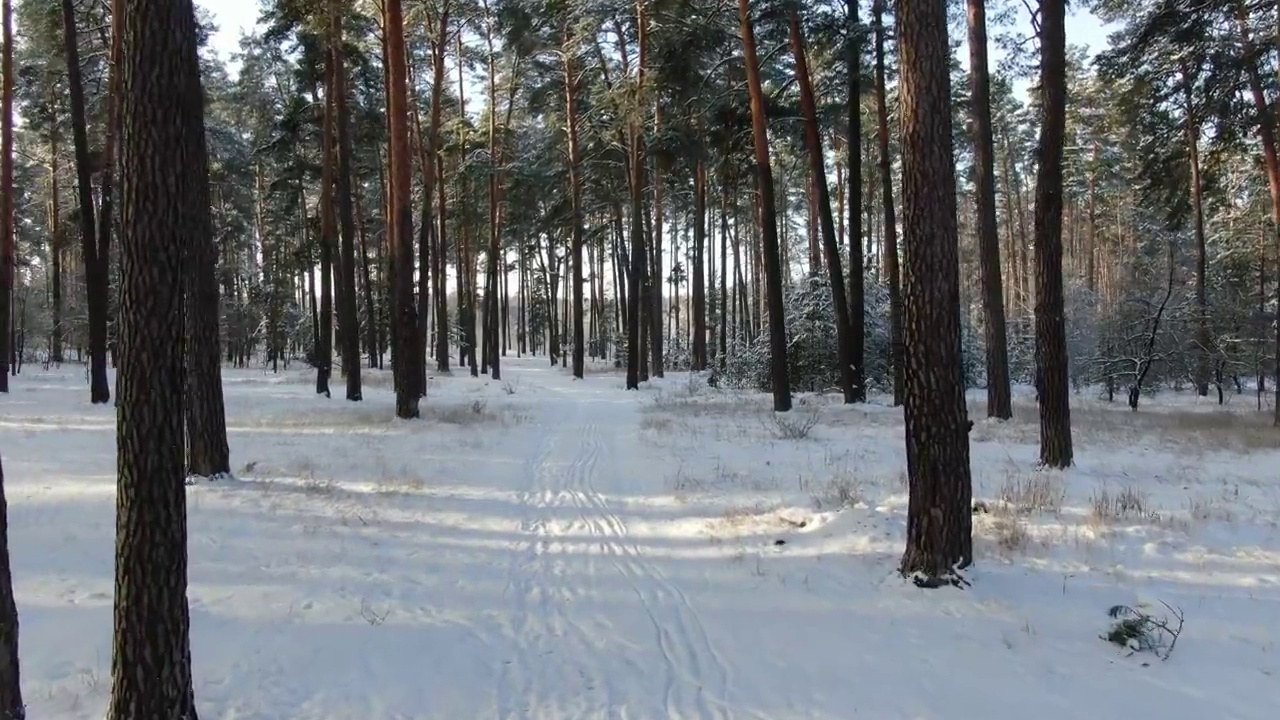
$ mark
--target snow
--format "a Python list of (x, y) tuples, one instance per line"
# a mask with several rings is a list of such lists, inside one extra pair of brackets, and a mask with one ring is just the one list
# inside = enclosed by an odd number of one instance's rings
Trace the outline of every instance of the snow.
[[(1065, 472), (1038, 472), (1033, 398), (1021, 391), (1011, 423), (982, 420), (980, 392), (972, 394), (974, 495), (991, 511), (975, 514), (977, 560), (967, 589), (920, 590), (897, 576), (907, 508), (900, 414), (879, 397), (866, 406), (841, 406), (833, 396), (803, 395), (789, 419), (775, 420), (765, 395), (712, 389), (679, 373), (627, 394), (621, 377), (602, 365), (578, 382), (543, 360), (506, 358), (503, 383), (457, 375), (432, 379), (423, 422), (395, 421), (388, 375), (368, 373), (364, 403), (316, 397), (308, 371), (224, 370), (234, 480), (190, 486), (190, 598), (197, 703), (205, 720), (489, 718), (1038, 718), (1271, 718), (1280, 695), (1280, 437), (1242, 396), (1223, 409), (1172, 391), (1145, 401), (1138, 415), (1083, 394), (1073, 397), (1078, 467)], [(0, 412), (25, 694), (32, 718), (101, 718), (109, 687), (114, 524), (114, 409), (89, 406), (82, 368), (69, 366), (19, 375)], [(1103, 641), (1111, 605), (1147, 603), (1163, 614), (1162, 601), (1185, 611), (1186, 626), (1169, 661), (1126, 653)]]

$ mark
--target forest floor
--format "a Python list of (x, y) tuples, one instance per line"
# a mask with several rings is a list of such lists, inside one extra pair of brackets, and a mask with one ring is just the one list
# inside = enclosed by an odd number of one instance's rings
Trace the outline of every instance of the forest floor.
[[(1073, 396), (1077, 467), (1065, 472), (1038, 472), (1034, 399), (1020, 393), (1010, 423), (986, 421), (979, 392), (971, 395), (976, 552), (968, 589), (921, 590), (897, 576), (907, 507), (901, 415), (883, 400), (845, 407), (829, 396), (800, 396), (794, 413), (775, 421), (765, 395), (717, 390), (679, 373), (628, 394), (612, 369), (596, 368), (581, 382), (539, 359), (505, 359), (503, 383), (456, 374), (432, 379), (421, 422), (395, 421), (388, 374), (368, 375), (364, 403), (315, 396), (311, 372), (224, 371), (234, 480), (188, 487), (191, 615), (196, 698), (203, 720), (797, 718), (1273, 719), (1280, 684), (1280, 436), (1244, 395), (1221, 407), (1172, 392), (1154, 397), (1136, 414), (1084, 394)], [(0, 438), (7, 484), (24, 690), (31, 718), (101, 719), (110, 683), (115, 468), (113, 407), (90, 407), (82, 367), (26, 370), (0, 402)], [(1129, 654), (1104, 641), (1110, 606), (1145, 604), (1159, 618), (1180, 607), (1186, 623), (1167, 662), (1150, 653)]]

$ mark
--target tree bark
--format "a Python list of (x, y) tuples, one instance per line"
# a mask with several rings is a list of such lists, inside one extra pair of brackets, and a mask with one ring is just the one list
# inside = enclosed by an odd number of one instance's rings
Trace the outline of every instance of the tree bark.
[(433, 290), (436, 298), (436, 352), (437, 372), (450, 373), (449, 340), (449, 312), (446, 288), (446, 260), (447, 244), (446, 221), (446, 187), (444, 175), (444, 154), (441, 142), (442, 109), (444, 93), (445, 51), (449, 27), (449, 2), (444, 2), (441, 7), (436, 36), (431, 41), (433, 72), (431, 114), (430, 125), (430, 149), (435, 158), (435, 169), (432, 177), (438, 197), (438, 208), (436, 222), (434, 264), (432, 271), (434, 282)]
[(182, 95), (185, 109), (184, 167), (190, 174), (185, 180), (190, 197), (187, 201), (189, 234), (184, 240), (188, 255), (187, 259), (184, 313), (187, 370), (185, 406), (188, 449), (188, 473), (193, 476), (212, 478), (230, 476), (230, 463), (221, 372), (220, 323), (220, 294), (217, 275), (217, 247), (215, 243), (208, 176), (209, 167), (204, 118), (204, 96), (198, 62), (184, 57), (183, 62), (193, 62), (192, 67), (182, 67), (186, 84)]
[(691, 313), (692, 317), (691, 370), (696, 371), (705, 371), (707, 367), (706, 292), (705, 265), (704, 257), (707, 222), (706, 217), (707, 194), (705, 161), (701, 156), (695, 160), (694, 175), (694, 215), (691, 265), (692, 263)]
[(779, 259), (779, 245), (773, 177), (771, 170), (764, 97), (762, 88), (749, 0), (738, 0), (738, 12), (751, 112), (761, 225), (771, 357), (771, 385), (774, 412), (789, 412), (792, 403), (788, 377), (787, 344), (782, 293), (782, 269)]
[(1039, 369), (1040, 460), (1045, 467), (1066, 468), (1073, 463), (1073, 453), (1070, 420), (1069, 380), (1064, 311), (1062, 263), (1063, 157), (1066, 107), (1065, 0), (1040, 0), (1041, 84), (1041, 127), (1039, 144), (1035, 211), (1034, 215), (1036, 279), (1035, 283), (1037, 364)]
[(1195, 379), (1198, 394), (1202, 397), (1207, 396), (1209, 392), (1211, 339), (1207, 295), (1207, 258), (1206, 237), (1203, 206), (1203, 191), (1199, 153), (1200, 126), (1194, 102), (1194, 79), (1184, 63), (1183, 67), (1185, 116), (1190, 172), (1192, 216), (1196, 250), (1196, 298), (1197, 314), (1196, 352), (1197, 356)]
[(906, 547), (899, 570), (918, 584), (931, 587), (959, 581), (954, 572), (972, 563), (971, 479), (967, 413), (961, 367), (959, 310), (960, 306), (958, 244), (946, 8), (946, 0), (919, 0), (899, 5), (896, 19), (900, 62), (901, 134), (903, 182), (905, 334), (904, 403), (907, 464), (910, 491)]
[[(647, 331), (648, 295), (646, 290), (648, 270), (647, 253), (644, 240), (643, 201), (644, 158), (642, 148), (642, 135), (638, 121), (632, 121), (629, 131), (628, 145), (630, 154), (631, 233), (628, 322), (628, 363), (626, 383), (626, 389), (638, 389), (642, 374), (645, 332), (642, 332), (642, 325)], [(643, 54), (647, 38), (647, 19), (645, 13), (645, 0), (638, 0), (636, 8), (640, 50), (642, 54), (637, 64), (637, 92), (641, 92), (644, 86), (644, 61)]]
[(413, 273), (414, 261), (412, 214), (410, 203), (410, 175), (412, 159), (410, 154), (408, 126), (409, 109), (407, 100), (406, 67), (403, 14), (401, 0), (385, 0), (383, 29), (389, 64), (388, 114), (390, 121), (391, 167), (391, 246), (394, 259), (395, 341), (398, 346), (393, 369), (396, 376), (396, 415), (403, 419), (420, 417), (419, 402), (422, 396), (420, 364), (425, 360), (414, 297)]
[(332, 370), (333, 342), (333, 290), (335, 233), (334, 200), (334, 162), (335, 148), (333, 82), (333, 62), (332, 53), (326, 53), (325, 66), (326, 93), (323, 100), (320, 197), (318, 211), (320, 220), (319, 241), (320, 259), (319, 342), (315, 350), (315, 359), (317, 374), (316, 393), (331, 397), (330, 381)]
[(52, 322), (50, 344), (50, 360), (55, 363), (64, 362), (63, 343), (63, 326), (64, 306), (62, 288), (64, 241), (60, 219), (60, 205), (57, 128), (50, 128), (50, 163), (48, 221), (49, 235), (50, 271)]
[(885, 64), (885, 32), (883, 22), (884, 0), (873, 0), (872, 10), (875, 39), (875, 77), (877, 105), (879, 168), (884, 216), (883, 263), (889, 286), (890, 312), (890, 348), (893, 377), (893, 404), (902, 405), (904, 385), (903, 352), (903, 307), (891, 168)]
[(94, 204), (92, 196), (91, 161), (89, 154), (84, 97), (78, 48), (78, 34), (74, 8), (72, 0), (61, 0), (66, 63), (68, 72), (68, 85), (78, 190), (79, 214), (85, 270), (89, 335), (91, 403), (102, 404), (110, 401), (110, 388), (107, 377), (107, 315), (109, 311), (108, 256), (100, 256), (95, 227)]
[(978, 237), (985, 326), (987, 389), (987, 413), (989, 417), (1008, 419), (1012, 417), (1010, 378), (1007, 345), (1007, 339), (995, 197), (994, 147), (990, 103), (990, 85), (988, 69), (985, 0), (967, 0), (971, 90), (971, 106), (975, 155), (975, 180), (977, 204)]
[[(10, 315), (15, 283), (16, 238), (13, 193), (14, 189), (13, 176), (14, 131), (13, 94), (14, 88), (12, 14), (11, 0), (3, 0), (0, 21), (3, 25), (3, 54), (0, 64), (3, 82), (0, 116), (0, 200), (0, 292), (0, 392), (9, 392), (11, 341)], [(0, 667), (0, 713), (5, 706), (3, 667)]]
[(346, 400), (351, 401), (362, 401), (360, 338), (355, 279), (355, 225), (352, 192), (352, 163), (353, 151), (349, 125), (343, 32), (343, 3), (339, 0), (330, 0), (332, 74), (330, 91), (332, 95), (337, 139), (337, 179), (336, 187), (341, 235), (341, 258), (338, 281), (341, 291), (338, 297), (340, 322), (343, 329), (341, 340), (343, 370), (346, 375)]
[[(648, 276), (649, 312), (649, 343), (652, 373), (656, 377), (662, 378), (665, 374), (664, 337), (662, 320), (664, 305), (662, 288), (663, 254), (663, 192), (662, 157), (654, 157), (651, 181), (653, 192), (653, 203), (649, 210), (651, 217), (649, 232), (651, 256), (649, 266), (651, 270)], [(661, 136), (662, 109), (660, 100), (655, 103), (654, 118), (654, 138)]]
[[(1272, 233), (1276, 246), (1280, 250), (1280, 151), (1278, 151), (1274, 128), (1275, 116), (1267, 99), (1261, 81), (1255, 47), (1248, 26), (1248, 8), (1243, 0), (1238, 0), (1236, 7), (1236, 13), (1242, 41), (1242, 50), (1250, 93), (1259, 117), (1259, 135), (1262, 142), (1264, 158), (1272, 204)], [(1280, 323), (1277, 323), (1275, 339), (1275, 382), (1277, 401), (1274, 405), (1274, 424), (1280, 428)], [(1280, 279), (1280, 262), (1275, 270)]]
[[(848, 246), (850, 263), (848, 292), (849, 302), (850, 345), (855, 402), (866, 401), (865, 372), (865, 273), (862, 243), (862, 227), (861, 78), (862, 31), (859, 17), (859, 0), (847, 0), (849, 23), (847, 43), (848, 105), (847, 151), (848, 155)], [(735, 243), (735, 265), (737, 248)]]
[(584, 237), (581, 180), (581, 160), (579, 146), (577, 104), (576, 100), (578, 77), (574, 62), (573, 39), (567, 23), (563, 30), (563, 64), (566, 106), (566, 125), (569, 155), (568, 159), (571, 206), (572, 239), (573, 331), (572, 370), (574, 377), (582, 379), (585, 372), (585, 346), (582, 287), (583, 283), (583, 247)]
[(727, 332), (729, 313), (727, 305), (728, 291), (727, 265), (729, 228), (728, 217), (728, 203), (729, 183), (722, 165), (721, 182), (720, 245), (719, 280), (718, 323), (719, 345), (717, 363), (719, 369), (723, 371), (727, 368), (728, 356), (728, 345)]
[(195, 719), (187, 597), (186, 497), (183, 482), (183, 406), (184, 369), (181, 324), (173, 321), (183, 313), (185, 244), (208, 233), (207, 177), (198, 171), (208, 160), (199, 155), (205, 137), (191, 128), (203, 126), (195, 13), (191, 0), (128, 0), (125, 10), (121, 101), (123, 132), (121, 148), (122, 215), (117, 484), (117, 508), (113, 658), (108, 720)]

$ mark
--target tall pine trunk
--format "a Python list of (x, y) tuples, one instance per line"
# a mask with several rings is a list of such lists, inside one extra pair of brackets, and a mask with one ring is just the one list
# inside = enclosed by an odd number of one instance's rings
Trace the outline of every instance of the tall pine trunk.
[(566, 125), (569, 155), (568, 161), (571, 207), (572, 239), (571, 243), (573, 295), (573, 331), (572, 370), (574, 377), (583, 378), (585, 374), (583, 304), (582, 290), (583, 280), (583, 247), (584, 237), (581, 180), (581, 163), (578, 134), (577, 93), (578, 75), (574, 61), (573, 37), (567, 23), (563, 31), (563, 63), (566, 109)]
[[(850, 341), (855, 402), (866, 401), (865, 372), (865, 273), (862, 243), (862, 225), (861, 84), (862, 30), (859, 18), (859, 0), (847, 0), (849, 23), (847, 42), (848, 102), (847, 152), (848, 156), (848, 247), (850, 263), (848, 292), (849, 300)], [(737, 247), (735, 243), (735, 267), (737, 260)]]
[(109, 311), (108, 256), (100, 253), (96, 228), (92, 190), (92, 164), (88, 144), (84, 95), (78, 47), (78, 34), (73, 0), (61, 0), (69, 96), (78, 191), (80, 229), (85, 270), (89, 335), (91, 402), (95, 404), (110, 402), (110, 388), (107, 377), (107, 316)]
[(1039, 379), (1040, 459), (1044, 467), (1065, 468), (1074, 462), (1070, 422), (1069, 378), (1064, 309), (1062, 261), (1063, 163), (1066, 104), (1065, 0), (1040, 0), (1041, 91), (1041, 119), (1034, 219), (1035, 241), (1036, 353)]
[(694, 372), (707, 370), (706, 286), (705, 266), (707, 187), (707, 173), (704, 159), (699, 155), (694, 168), (694, 220), (693, 224), (691, 309), (692, 321), (691, 368)]
[(188, 471), (190, 475), (208, 478), (226, 477), (231, 473), (221, 372), (220, 326), (220, 293), (217, 275), (217, 249), (210, 206), (209, 168), (204, 119), (204, 97), (198, 64), (185, 68), (186, 132), (184, 136), (188, 191), (189, 233), (187, 239), (186, 296), (184, 304), (184, 320), (186, 327), (187, 370), (185, 403), (188, 450)]
[[(1241, 35), (1246, 74), (1250, 91), (1259, 120), (1259, 135), (1262, 142), (1264, 158), (1272, 204), (1272, 236), (1280, 251), (1280, 150), (1278, 150), (1274, 127), (1275, 118), (1263, 87), (1248, 24), (1248, 8), (1243, 0), (1238, 0), (1236, 7), (1237, 19)], [(1275, 341), (1275, 385), (1277, 401), (1274, 405), (1274, 424), (1280, 428), (1280, 323), (1277, 323)], [(1274, 269), (1280, 279), (1280, 261)]]
[(1183, 68), (1185, 119), (1190, 174), (1192, 215), (1196, 252), (1196, 303), (1197, 315), (1195, 380), (1198, 394), (1202, 397), (1207, 396), (1209, 390), (1211, 345), (1209, 309), (1207, 299), (1207, 259), (1206, 236), (1203, 206), (1203, 188), (1199, 152), (1199, 137), (1201, 130), (1194, 99), (1194, 78), (1184, 62)]
[(960, 290), (948, 42), (945, 0), (915, 0), (900, 4), (896, 18), (900, 57), (901, 131), (903, 182), (905, 332), (904, 409), (909, 496), (906, 549), (899, 569), (919, 585), (931, 587), (958, 581), (953, 574), (973, 561), (972, 536), (970, 454), (960, 346)]
[(985, 0), (968, 0), (968, 42), (970, 58), (971, 106), (975, 152), (975, 180), (977, 203), (978, 239), (985, 324), (987, 387), (987, 415), (1006, 420), (1012, 417), (1010, 378), (995, 196), (994, 148), (990, 104), (990, 84), (988, 70)]
[(903, 308), (892, 178), (892, 167), (890, 154), (885, 61), (885, 33), (883, 21), (884, 0), (873, 0), (872, 10), (875, 39), (875, 87), (877, 102), (877, 126), (879, 156), (878, 160), (884, 218), (883, 263), (889, 286), (890, 312), (890, 355), (893, 377), (893, 405), (901, 405), (903, 401)]
[(414, 254), (410, 184), (411, 162), (408, 126), (410, 109), (408, 105), (403, 11), (400, 0), (385, 0), (383, 30), (389, 66), (387, 109), (390, 127), (391, 171), (389, 180), (391, 205), (391, 223), (390, 244), (393, 257), (394, 319), (396, 349), (393, 368), (396, 379), (396, 416), (403, 419), (420, 417), (419, 403), (422, 396), (420, 363), (426, 362), (415, 303), (413, 278)]
[[(648, 315), (647, 268), (647, 253), (644, 240), (643, 203), (644, 157), (642, 146), (642, 133), (638, 121), (632, 121), (628, 134), (628, 143), (630, 155), (630, 232), (631, 236), (630, 259), (628, 325), (628, 363), (626, 383), (627, 389), (638, 389), (640, 380), (647, 379), (647, 373), (642, 372), (642, 364), (647, 364), (644, 357)], [(641, 90), (644, 85), (644, 50), (647, 39), (647, 20), (645, 12), (645, 0), (638, 0), (636, 21), (639, 35), (640, 60), (637, 64), (637, 90)]]
[(825, 257), (835, 313), (838, 369), (845, 403), (854, 403), (857, 399), (857, 382), (850, 326), (849, 312), (839, 247), (834, 227), (822, 145), (818, 122), (816, 102), (813, 93), (798, 10), (793, 9), (790, 14), (789, 31), (791, 48), (795, 61), (801, 108), (804, 119), (804, 131), (810, 165), (810, 180), (813, 185), (821, 235), (821, 244)]
[(751, 113), (758, 192), (759, 213), (761, 218), (763, 246), (762, 250), (765, 275), (765, 289), (770, 338), (771, 364), (770, 379), (774, 412), (790, 411), (792, 403), (788, 377), (787, 344), (782, 293), (782, 267), (780, 263), (778, 228), (773, 177), (770, 162), (765, 101), (761, 81), (749, 0), (738, 0), (738, 11)]
[[(16, 238), (15, 233), (13, 190), (14, 115), (13, 108), (13, 94), (14, 88), (12, 16), (11, 0), (3, 0), (0, 21), (3, 25), (3, 55), (0, 65), (3, 83), (0, 113), (0, 210), (0, 294), (0, 392), (9, 392), (11, 341), (10, 315), (15, 283)], [(0, 693), (4, 692), (4, 678), (0, 675)], [(4, 711), (4, 697), (0, 694), (0, 712)]]
[(352, 191), (352, 162), (353, 150), (349, 126), (342, 18), (343, 6), (340, 0), (330, 0), (331, 42), (330, 54), (332, 65), (331, 87), (337, 144), (337, 167), (336, 188), (341, 236), (341, 261), (339, 265), (338, 284), (340, 288), (338, 311), (343, 332), (341, 337), (343, 370), (346, 375), (346, 399), (350, 401), (362, 401), (360, 338), (355, 277), (355, 224)]
[(321, 183), (319, 204), (320, 232), (319, 242), (320, 256), (319, 341), (314, 354), (317, 374), (316, 393), (331, 397), (330, 381), (332, 371), (333, 341), (333, 289), (335, 234), (334, 199), (333, 195), (334, 175), (333, 169), (335, 150), (333, 79), (333, 62), (332, 53), (327, 53), (325, 63), (326, 89), (323, 108), (321, 162)]
[(183, 394), (185, 371), (181, 346), (182, 325), (173, 321), (182, 314), (187, 245), (194, 236), (212, 242), (203, 131), (203, 96), (197, 54), (198, 30), (191, 0), (127, 0), (123, 21), (121, 181), (122, 207), (120, 310), (116, 552), (111, 692), (107, 720), (197, 719), (192, 679), (187, 592), (186, 492), (183, 483), (183, 406), (173, 400)]
[(449, 5), (446, 1), (442, 5), (435, 35), (431, 40), (433, 70), (430, 130), (430, 150), (435, 159), (435, 167), (431, 174), (434, 188), (425, 188), (424, 192), (436, 191), (438, 203), (435, 238), (434, 264), (432, 268), (433, 290), (436, 300), (435, 314), (436, 320), (436, 360), (438, 372), (446, 373), (450, 372), (449, 341), (449, 313), (447, 291), (447, 278), (446, 187), (444, 173), (444, 153), (441, 142), (442, 109), (444, 94), (445, 50), (447, 44), (449, 25)]

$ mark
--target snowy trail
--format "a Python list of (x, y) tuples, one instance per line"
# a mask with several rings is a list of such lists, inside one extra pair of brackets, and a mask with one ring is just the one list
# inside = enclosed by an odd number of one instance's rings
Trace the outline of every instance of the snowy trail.
[[(677, 372), (626, 393), (620, 373), (598, 362), (583, 380), (530, 357), (504, 359), (502, 383), (457, 373), (434, 378), (420, 421), (396, 421), (389, 374), (370, 371), (363, 404), (316, 397), (311, 371), (229, 370), (224, 375), (233, 466), (238, 480), (188, 487), (190, 607), (196, 696), (202, 717), (224, 720), (901, 720), (1132, 718), (1259, 720), (1270, 718), (1280, 655), (1274, 619), (1280, 611), (1279, 448), (1216, 453), (1204, 443), (1246, 439), (1248, 413), (1169, 398), (1180, 419), (1139, 434), (1127, 409), (1084, 404), (1080, 467), (1053, 477), (1033, 471), (1039, 419), (1028, 399), (1009, 424), (978, 424), (973, 445), (975, 496), (990, 500), (1014, 483), (1061, 491), (1062, 509), (1016, 517), (1021, 545), (996, 516), (976, 516), (974, 586), (962, 592), (920, 591), (897, 578), (906, 514), (900, 414), (884, 402), (849, 408), (814, 396), (800, 397), (822, 420), (804, 440), (780, 436), (765, 395), (715, 389)], [(15, 592), (21, 617), (24, 693), (30, 717), (100, 720), (110, 686), (115, 490), (115, 408), (88, 405), (80, 367), (22, 374), (16, 391), (0, 399), (0, 420)], [(1188, 634), (1171, 660), (1144, 665), (1098, 640), (1108, 606), (1165, 602), (1188, 609)], [(1093, 518), (1093, 498), (1132, 486), (1152, 513), (1139, 518)], [(1230, 435), (1187, 435), (1180, 422), (1228, 412)]]
[[(656, 700), (643, 693), (626, 698), (618, 672), (624, 672), (632, 691), (659, 683), (662, 704), (642, 717), (693, 718), (729, 718), (730, 673), (686, 594), (630, 539), (626, 522), (595, 487), (597, 473), (625, 471), (616, 464), (615, 444), (623, 441), (623, 429), (635, 430), (635, 422), (620, 422), (617, 404), (594, 403), (575, 394), (576, 387), (562, 383), (542, 384), (532, 379), (525, 381), (552, 396), (540, 450), (524, 467), (530, 484), (519, 495), (525, 513), (520, 529), (525, 538), (516, 545), (510, 571), (517, 662), (503, 666), (500, 718), (549, 717), (625, 717)], [(598, 595), (619, 578), (626, 586), (631, 602), (603, 604)], [(616, 636), (620, 629), (648, 627), (647, 636)], [(632, 653), (609, 652), (605, 640), (635, 649)], [(623, 665), (601, 675), (609, 665)]]

